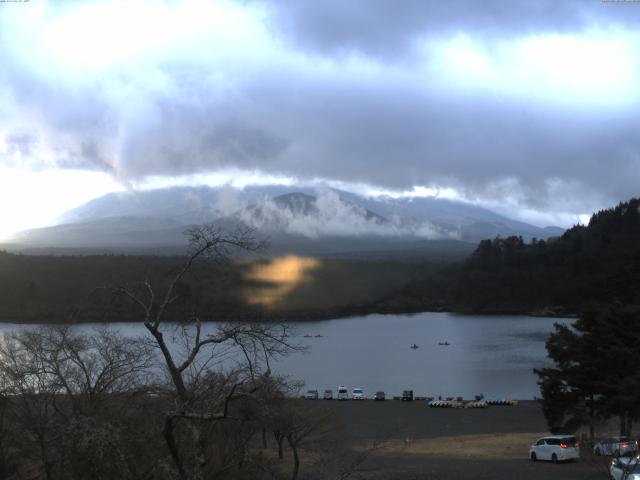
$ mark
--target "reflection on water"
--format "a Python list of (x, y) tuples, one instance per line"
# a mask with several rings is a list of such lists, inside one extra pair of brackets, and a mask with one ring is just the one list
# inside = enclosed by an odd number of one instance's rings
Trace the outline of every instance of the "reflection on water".
[(286, 297), (296, 286), (311, 281), (310, 273), (320, 266), (320, 262), (315, 258), (290, 255), (273, 259), (267, 262), (254, 265), (246, 275), (247, 279), (262, 284), (259, 286), (247, 288), (245, 293), (248, 304), (259, 305), (270, 307), (275, 305)]

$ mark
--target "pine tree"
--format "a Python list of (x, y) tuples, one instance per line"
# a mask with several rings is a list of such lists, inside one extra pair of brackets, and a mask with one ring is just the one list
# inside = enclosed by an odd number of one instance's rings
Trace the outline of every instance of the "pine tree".
[(590, 437), (594, 435), (594, 422), (596, 418), (620, 417), (620, 435), (630, 435), (632, 421), (640, 417), (640, 373), (637, 365), (640, 358), (640, 309), (636, 306), (625, 306), (615, 304), (606, 308), (588, 311), (570, 327), (556, 324), (555, 330), (546, 343), (548, 354), (555, 364), (553, 368), (536, 369), (542, 394), (542, 408), (551, 431), (559, 433), (573, 432), (582, 425), (590, 425)]

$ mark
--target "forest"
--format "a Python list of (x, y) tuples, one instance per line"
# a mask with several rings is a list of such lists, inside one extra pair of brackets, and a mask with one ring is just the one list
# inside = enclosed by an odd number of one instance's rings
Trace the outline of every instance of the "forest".
[(634, 198), (615, 207), (597, 212), (592, 216), (588, 225), (578, 225), (566, 231), (561, 237), (544, 240), (534, 240), (527, 245), (520, 237), (499, 238), (483, 241), (459, 269), (450, 294), (450, 299), (456, 310), (483, 313), (506, 312), (550, 314), (578, 314), (590, 306), (615, 300), (625, 303), (638, 303), (640, 296), (640, 199)]

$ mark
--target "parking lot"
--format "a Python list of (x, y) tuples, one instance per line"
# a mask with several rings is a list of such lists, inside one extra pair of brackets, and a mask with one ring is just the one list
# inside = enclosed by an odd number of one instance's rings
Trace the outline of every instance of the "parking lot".
[(537, 403), (533, 401), (520, 402), (517, 406), (494, 406), (484, 409), (443, 409), (429, 408), (424, 401), (405, 402), (395, 401), (376, 402), (369, 400), (361, 402), (342, 402), (317, 400), (318, 404), (329, 411), (338, 427), (333, 433), (333, 441), (350, 445), (354, 449), (372, 449), (369, 457), (357, 470), (363, 478), (399, 478), (434, 480), (472, 478), (477, 479), (559, 480), (588, 479), (607, 479), (608, 458), (591, 456), (589, 448), (582, 448), (582, 459), (577, 462), (554, 464), (547, 462), (531, 462), (528, 457), (529, 446), (542, 436), (547, 435), (545, 420)]

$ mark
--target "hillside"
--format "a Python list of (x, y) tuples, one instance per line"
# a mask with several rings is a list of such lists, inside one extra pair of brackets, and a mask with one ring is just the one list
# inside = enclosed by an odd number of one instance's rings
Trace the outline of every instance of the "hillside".
[[(180, 321), (189, 307), (195, 305), (202, 318), (209, 320), (291, 320), (321, 319), (376, 312), (409, 312), (443, 308), (441, 301), (446, 292), (449, 266), (422, 261), (405, 262), (384, 260), (320, 259), (309, 257), (286, 256), (269, 259), (245, 259), (228, 262), (198, 263), (189, 277), (184, 279), (179, 288), (180, 301), (167, 313), (169, 319)], [(184, 257), (164, 256), (104, 255), (62, 256), (44, 255), (22, 255), (0, 252), (0, 321), (45, 323), (49, 322), (126, 321), (139, 320), (138, 311), (123, 298), (118, 299), (98, 287), (126, 285), (137, 289), (146, 278), (159, 292), (166, 287), (168, 278), (184, 261)], [(430, 285), (416, 297), (408, 297), (405, 292), (413, 285)]]
[(517, 312), (528, 311), (564, 313), (576, 313), (590, 304), (617, 300), (626, 303), (640, 302), (640, 199), (634, 198), (615, 207), (595, 213), (587, 226), (575, 226), (567, 231), (559, 238), (526, 242), (520, 237), (499, 238), (482, 241), (472, 255), (464, 262), (452, 292), (452, 299), (457, 309), (465, 311), (484, 312)]

